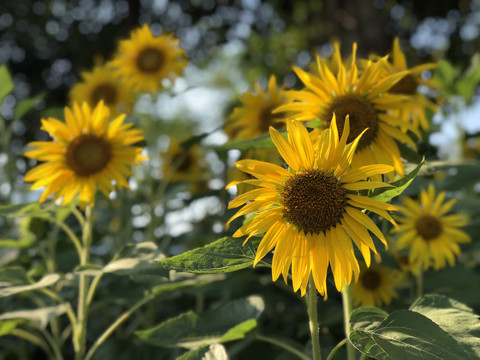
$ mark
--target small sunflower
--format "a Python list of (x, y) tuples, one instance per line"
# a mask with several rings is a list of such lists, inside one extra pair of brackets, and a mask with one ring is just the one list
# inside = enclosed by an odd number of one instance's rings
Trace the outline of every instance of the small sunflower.
[(176, 182), (183, 181), (193, 182), (198, 181), (205, 180), (205, 170), (202, 163), (203, 160), (199, 144), (195, 144), (187, 149), (183, 148), (177, 139), (171, 137), (170, 145), (167, 151), (162, 154), (163, 166), (163, 174), (168, 177), (170, 181)]
[(398, 38), (394, 39), (391, 62), (387, 62), (386, 71), (391, 74), (408, 70), (408, 74), (402, 77), (394, 86), (390, 88), (388, 92), (392, 94), (406, 95), (412, 98), (400, 108), (392, 111), (392, 116), (397, 116), (401, 118), (404, 124), (411, 122), (413, 126), (412, 130), (420, 137), (418, 130), (419, 127), (424, 130), (428, 130), (430, 125), (426, 114), (426, 108), (434, 112), (437, 110), (437, 106), (423, 94), (417, 91), (419, 85), (431, 86), (432, 82), (423, 78), (421, 75), (423, 71), (435, 69), (437, 63), (427, 63), (409, 69), (406, 60), (405, 56), (400, 47)]
[(69, 95), (71, 103), (88, 103), (92, 109), (101, 101), (112, 110), (112, 116), (122, 113), (131, 113), (135, 98), (128, 85), (121, 82), (120, 78), (113, 72), (111, 67), (106, 65), (100, 65), (95, 67), (91, 72), (82, 72), (82, 81), (76, 84), (70, 91)]
[(241, 106), (235, 108), (229, 117), (229, 121), (225, 127), (225, 131), (231, 140), (241, 140), (255, 138), (269, 131), (270, 126), (279, 129), (285, 128), (285, 118), (280, 114), (273, 114), (272, 111), (281, 105), (285, 104), (287, 99), (285, 95), (284, 86), (278, 87), (276, 82), (276, 78), (272, 75), (269, 79), (267, 89), (263, 90), (257, 82), (254, 86), (256, 91), (255, 93), (248, 91), (240, 97)]
[(354, 306), (376, 306), (389, 305), (393, 299), (399, 297), (395, 290), (395, 287), (402, 282), (403, 274), (398, 270), (384, 266), (376, 265), (372, 265), (368, 268), (362, 265), (358, 281), (352, 284), (352, 294)]
[(355, 242), (369, 266), (371, 258), (370, 249), (377, 253), (368, 229), (386, 244), (384, 236), (375, 224), (361, 209), (368, 209), (392, 221), (386, 210), (394, 210), (396, 207), (354, 193), (358, 190), (389, 186), (382, 182), (366, 180), (371, 176), (392, 172), (392, 166), (372, 164), (354, 169), (350, 167), (356, 149), (361, 139), (360, 135), (347, 147), (350, 128), (348, 118), (345, 122), (341, 139), (334, 118), (327, 129), (321, 132), (319, 142), (313, 143), (309, 134), (301, 122), (290, 120), (286, 123), (288, 140), (275, 129), (270, 127), (270, 135), (279, 153), (289, 166), (289, 170), (271, 163), (254, 160), (241, 160), (236, 163), (237, 168), (258, 178), (242, 182), (259, 187), (238, 196), (229, 203), (229, 208), (234, 208), (249, 202), (232, 217), (229, 222), (243, 215), (258, 213), (234, 233), (234, 237), (248, 236), (245, 242), (253, 236), (265, 233), (257, 250), (254, 266), (275, 247), (271, 273), (274, 281), (282, 274), (285, 282), (291, 267), (293, 289), (305, 294), (311, 273), (317, 289), (322, 295), (326, 294), (326, 279), (328, 266), (332, 269), (337, 290), (341, 291), (345, 283), (350, 284), (353, 275), (357, 278), (360, 270), (351, 239)]
[[(399, 148), (395, 140), (408, 144), (415, 149), (415, 144), (409, 136), (402, 131), (407, 125), (401, 119), (391, 116), (386, 110), (399, 109), (405, 104), (406, 96), (387, 93), (408, 72), (402, 72), (389, 75), (385, 75), (386, 58), (366, 62), (365, 69), (360, 75), (356, 63), (356, 45), (354, 43), (351, 63), (349, 69), (343, 64), (338, 44), (334, 48), (333, 60), (328, 61), (317, 57), (317, 75), (307, 72), (295, 67), (293, 69), (306, 88), (299, 91), (287, 91), (287, 95), (296, 102), (285, 104), (276, 109), (274, 113), (289, 111), (296, 113), (295, 120), (306, 121), (319, 118), (324, 127), (328, 127), (333, 113), (337, 116), (340, 135), (343, 131), (345, 116), (350, 115), (351, 129), (349, 143), (366, 130), (359, 143), (357, 153), (353, 163), (353, 167), (379, 163), (392, 165), (397, 174), (404, 176), (404, 169)], [(331, 64), (335, 64), (336, 72), (332, 72)]]
[(31, 190), (46, 187), (38, 201), (44, 202), (50, 194), (54, 194), (54, 199), (63, 197), (62, 204), (69, 204), (75, 196), (79, 195), (80, 202), (93, 205), (97, 187), (107, 196), (114, 188), (113, 181), (120, 186), (129, 188), (126, 178), (132, 174), (130, 166), (139, 163), (147, 158), (140, 154), (142, 148), (130, 146), (144, 139), (143, 132), (137, 129), (132, 129), (133, 123), (124, 123), (125, 113), (111, 120), (109, 109), (101, 102), (92, 110), (87, 103), (83, 103), (81, 107), (75, 103), (72, 108), (65, 107), (65, 123), (55, 118), (42, 119), (42, 129), (52, 135), (53, 141), (39, 141), (28, 143), (34, 150), (27, 151), (24, 156), (40, 161), (45, 162), (26, 172), (24, 181), (33, 183)]
[(405, 217), (396, 217), (400, 224), (394, 231), (399, 233), (396, 245), (398, 250), (409, 248), (409, 263), (422, 265), (425, 270), (432, 267), (436, 270), (445, 267), (447, 262), (452, 267), (455, 263), (455, 256), (460, 254), (459, 243), (467, 243), (471, 241), (470, 236), (458, 228), (468, 224), (466, 216), (458, 214), (447, 215), (457, 199), (451, 199), (444, 203), (446, 192), (441, 192), (436, 196), (434, 186), (430, 184), (426, 192), (423, 188), (418, 202), (408, 197), (403, 197), (399, 213)]
[(144, 24), (141, 28), (132, 31), (129, 39), (120, 41), (118, 51), (111, 63), (116, 70), (117, 74), (124, 77), (126, 81), (130, 82), (134, 90), (138, 92), (146, 92), (155, 93), (158, 89), (162, 88), (162, 80), (167, 79), (173, 79), (176, 75), (180, 75), (187, 63), (184, 57), (184, 50), (179, 47), (179, 40), (171, 34), (162, 35), (154, 37), (148, 25)]

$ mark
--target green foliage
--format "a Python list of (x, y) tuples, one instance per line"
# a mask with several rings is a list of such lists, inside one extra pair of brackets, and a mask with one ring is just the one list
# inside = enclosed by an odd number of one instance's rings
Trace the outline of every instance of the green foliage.
[(352, 329), (350, 340), (359, 351), (377, 360), (416, 359), (421, 358), (426, 360), (443, 359), (477, 359), (480, 349), (478, 335), (480, 323), (470, 308), (458, 302), (440, 295), (428, 295), (419, 299), (407, 310), (396, 310), (390, 315), (376, 308), (362, 308), (354, 310), (350, 319)]
[(229, 359), (226, 351), (224, 346), (220, 344), (213, 344), (209, 345), (206, 345), (194, 350), (188, 352), (181, 356), (176, 359), (178, 360), (202, 360), (206, 359), (225, 360)]
[(20, 119), (34, 107), (38, 102), (44, 98), (46, 94), (45, 93), (41, 93), (33, 97), (22, 100), (16, 105), (14, 112), (14, 120), (16, 120)]
[(6, 286), (0, 287), (0, 298), (5, 297), (24, 292), (29, 291), (45, 288), (54, 284), (61, 278), (58, 274), (50, 274), (43, 277), (42, 279), (35, 283), (28, 285)]
[[(259, 238), (253, 238), (242, 246), (244, 240), (227, 237), (224, 237), (208, 245), (159, 261), (160, 268), (166, 271), (171, 270), (183, 271), (195, 273), (225, 273), (244, 269), (252, 266), (255, 257), (256, 249), (260, 240)], [(268, 262), (262, 261), (258, 264), (268, 266)]]
[[(271, 149), (276, 148), (269, 134), (265, 134), (253, 139), (242, 140), (232, 141), (225, 144), (217, 147), (217, 150), (224, 150), (237, 149), (242, 151), (256, 149)], [(286, 132), (283, 132), (282, 135), (286, 136)]]
[(9, 72), (6, 65), (4, 65), (4, 64), (0, 66), (0, 104), (6, 96), (13, 90), (14, 86), (13, 81)]
[(257, 323), (257, 319), (264, 310), (264, 303), (261, 297), (257, 296), (251, 296), (246, 298), (232, 301), (213, 309), (200, 314), (190, 311), (179, 316), (168, 320), (151, 329), (136, 332), (137, 336), (142, 340), (152, 345), (168, 347), (182, 347), (194, 349), (206, 344), (222, 343), (243, 338), (247, 333), (256, 327)]
[(9, 321), (13, 319), (18, 320), (17, 324), (21, 324), (21, 320), (27, 320), (35, 323), (39, 325), (40, 327), (45, 328), (48, 324), (51, 319), (62, 315), (70, 308), (70, 304), (61, 304), (59, 305), (46, 307), (42, 308), (30, 309), (7, 312), (0, 315), (0, 324), (5, 320)]

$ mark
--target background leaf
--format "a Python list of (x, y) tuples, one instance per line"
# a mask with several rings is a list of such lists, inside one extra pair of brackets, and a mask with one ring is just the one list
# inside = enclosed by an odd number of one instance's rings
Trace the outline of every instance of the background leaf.
[(14, 86), (13, 81), (9, 72), (6, 66), (7, 65), (1, 65), (0, 68), (0, 104), (7, 95), (13, 90)]
[(224, 346), (220, 344), (213, 344), (207, 345), (202, 347), (195, 350), (190, 351), (181, 356), (176, 359), (179, 360), (228, 360), (228, 356)]
[(139, 338), (147, 343), (158, 346), (170, 347), (174, 346), (190, 348), (194, 349), (206, 344), (220, 343), (243, 338), (247, 332), (256, 327), (256, 320), (264, 309), (264, 303), (261, 297), (257, 296), (251, 296), (246, 298), (232, 301), (213, 309), (200, 314), (190, 311), (179, 316), (168, 320), (161, 324), (151, 329), (135, 332)]
[(38, 289), (47, 287), (57, 282), (61, 277), (57, 274), (48, 274), (42, 278), (42, 279), (35, 283), (28, 285), (8, 286), (0, 288), (0, 298), (3, 297), (9, 296), (27, 291), (30, 291)]
[(35, 322), (40, 326), (44, 328), (46, 327), (50, 319), (57, 317), (65, 313), (70, 306), (70, 304), (61, 304), (60, 305), (41, 308), (15, 311), (4, 313), (0, 315), (0, 320), (23, 319)]

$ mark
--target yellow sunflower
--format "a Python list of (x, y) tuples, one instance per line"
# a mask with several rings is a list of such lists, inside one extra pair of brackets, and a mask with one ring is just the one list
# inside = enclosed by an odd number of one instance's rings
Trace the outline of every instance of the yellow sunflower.
[(269, 78), (267, 89), (263, 90), (257, 82), (254, 86), (256, 91), (255, 93), (248, 91), (240, 97), (241, 106), (234, 108), (225, 127), (225, 131), (231, 140), (238, 140), (251, 139), (268, 132), (270, 125), (278, 129), (285, 128), (285, 122), (284, 117), (280, 114), (273, 114), (272, 110), (285, 103), (287, 99), (285, 95), (284, 86), (281, 87), (277, 86), (275, 75)]
[(69, 95), (71, 103), (88, 103), (92, 109), (101, 101), (112, 110), (112, 115), (116, 115), (122, 113), (131, 113), (135, 99), (134, 95), (130, 90), (128, 85), (122, 82), (120, 78), (113, 72), (111, 67), (106, 65), (100, 65), (95, 67), (91, 72), (82, 72), (82, 81), (76, 84), (70, 91)]
[(42, 129), (51, 135), (54, 141), (39, 141), (28, 143), (33, 149), (26, 152), (24, 156), (40, 161), (45, 162), (26, 172), (24, 181), (33, 183), (31, 190), (45, 187), (39, 201), (44, 202), (50, 194), (54, 194), (54, 199), (63, 198), (62, 203), (67, 205), (78, 193), (80, 202), (93, 205), (97, 187), (107, 196), (114, 189), (113, 180), (118, 186), (129, 187), (126, 178), (132, 174), (130, 167), (134, 164), (138, 164), (147, 158), (140, 154), (142, 148), (130, 146), (144, 139), (143, 132), (137, 129), (132, 129), (133, 123), (124, 123), (125, 113), (111, 120), (109, 109), (101, 102), (92, 110), (86, 102), (81, 107), (75, 103), (72, 108), (65, 108), (65, 123), (55, 118), (42, 119)]
[(352, 284), (352, 294), (354, 306), (376, 306), (389, 305), (393, 299), (399, 297), (394, 288), (403, 281), (403, 274), (398, 270), (384, 266), (376, 265), (372, 265), (368, 268), (362, 265), (358, 281)]
[(179, 47), (179, 40), (172, 34), (167, 34), (154, 37), (148, 25), (144, 24), (141, 28), (132, 31), (129, 39), (120, 41), (118, 51), (111, 63), (116, 70), (117, 74), (124, 77), (127, 81), (131, 83), (134, 90), (138, 92), (148, 92), (153, 93), (162, 87), (162, 80), (167, 79), (173, 79), (176, 75), (180, 75), (187, 63), (184, 57), (184, 50)]
[(457, 199), (451, 199), (444, 203), (445, 197), (445, 192), (441, 192), (436, 196), (434, 185), (430, 184), (426, 192), (423, 188), (420, 194), (420, 200), (416, 201), (408, 197), (403, 197), (399, 213), (405, 217), (396, 217), (401, 224), (393, 230), (399, 233), (396, 246), (399, 250), (409, 248), (409, 262), (413, 264), (420, 264), (425, 269), (432, 267), (436, 270), (445, 267), (447, 262), (452, 267), (455, 263), (455, 256), (460, 254), (459, 243), (466, 243), (471, 241), (470, 236), (458, 228), (467, 224), (467, 217), (459, 214), (447, 215)]
[(163, 174), (168, 177), (169, 181), (177, 182), (180, 181), (186, 181), (191, 182), (205, 180), (205, 172), (200, 146), (199, 144), (195, 144), (187, 149), (183, 148), (178, 140), (174, 138), (171, 138), (170, 145), (167, 151), (162, 155), (163, 165)]
[[(356, 43), (353, 48), (351, 64), (348, 70), (343, 63), (338, 45), (334, 46), (333, 60), (326, 61), (317, 56), (317, 74), (309, 73), (295, 67), (293, 69), (306, 88), (299, 91), (287, 91), (287, 95), (296, 102), (283, 105), (273, 111), (274, 113), (290, 111), (295, 113), (294, 118), (300, 121), (306, 121), (319, 118), (324, 127), (328, 127), (332, 117), (335, 113), (339, 123), (338, 127), (341, 135), (343, 131), (345, 117), (349, 114), (351, 123), (349, 143), (365, 130), (368, 129), (362, 137), (358, 145), (357, 155), (352, 162), (354, 167), (378, 163), (392, 165), (397, 174), (404, 176), (404, 168), (398, 146), (395, 140), (408, 144), (415, 149), (415, 144), (409, 136), (401, 130), (409, 126), (400, 119), (392, 116), (386, 111), (401, 108), (407, 99), (405, 95), (396, 95), (387, 93), (407, 72), (402, 72), (389, 75), (385, 75), (386, 58), (366, 62), (365, 70), (360, 74), (356, 64)], [(335, 64), (336, 72), (332, 72), (329, 64)]]
[(388, 62), (386, 69), (391, 74), (408, 70), (408, 74), (404, 76), (392, 87), (387, 91), (391, 94), (401, 94), (410, 96), (411, 100), (406, 103), (400, 108), (393, 110), (390, 115), (399, 117), (405, 125), (410, 122), (413, 124), (412, 130), (420, 137), (418, 130), (420, 126), (423, 130), (429, 130), (429, 122), (426, 113), (426, 108), (434, 112), (437, 110), (437, 106), (423, 94), (417, 91), (418, 85), (424, 85), (431, 86), (432, 82), (423, 78), (421, 75), (423, 71), (435, 69), (437, 63), (427, 63), (409, 69), (406, 60), (405, 56), (400, 47), (398, 38), (394, 38), (393, 49), (391, 57), (391, 62)]
[(256, 253), (254, 265), (274, 248), (272, 275), (274, 282), (281, 273), (286, 282), (290, 267), (294, 292), (301, 288), (301, 295), (305, 294), (308, 281), (311, 273), (317, 289), (323, 296), (326, 292), (326, 278), (329, 264), (332, 270), (337, 290), (341, 291), (345, 283), (350, 284), (353, 275), (357, 278), (359, 274), (359, 265), (354, 253), (351, 238), (360, 250), (367, 264), (370, 264), (370, 249), (377, 253), (368, 229), (385, 243), (385, 238), (375, 224), (361, 209), (368, 209), (392, 221), (386, 210), (395, 210), (394, 206), (354, 193), (358, 190), (389, 186), (382, 182), (367, 180), (370, 176), (382, 174), (392, 171), (392, 166), (372, 164), (354, 169), (350, 166), (356, 149), (361, 139), (360, 135), (347, 147), (350, 128), (348, 118), (344, 124), (343, 133), (340, 139), (334, 117), (328, 129), (321, 132), (319, 142), (313, 143), (308, 132), (301, 122), (290, 120), (286, 123), (288, 139), (271, 126), (270, 135), (279, 153), (288, 165), (288, 169), (266, 162), (254, 160), (241, 160), (236, 163), (237, 168), (258, 178), (242, 182), (259, 187), (238, 196), (229, 203), (229, 208), (234, 208), (249, 202), (232, 217), (228, 223), (243, 215), (259, 212), (235, 232), (234, 237), (248, 236), (245, 242), (253, 236), (265, 233)]

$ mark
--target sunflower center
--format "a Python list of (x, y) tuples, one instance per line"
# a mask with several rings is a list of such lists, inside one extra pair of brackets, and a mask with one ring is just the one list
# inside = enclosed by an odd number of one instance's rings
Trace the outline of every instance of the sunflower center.
[(441, 234), (442, 230), (442, 225), (440, 221), (436, 217), (429, 215), (422, 215), (416, 222), (415, 226), (418, 233), (424, 240), (428, 241), (437, 238)]
[(319, 233), (330, 228), (338, 223), (343, 216), (346, 203), (346, 192), (334, 176), (317, 169), (313, 169), (297, 173), (286, 181), (281, 192), (281, 202), (286, 220), (306, 233)]
[(87, 177), (96, 173), (104, 169), (110, 161), (112, 157), (112, 150), (111, 145), (102, 138), (92, 135), (81, 135), (72, 141), (67, 148), (66, 157), (66, 161), (69, 168), (74, 171), (77, 176)]
[(418, 84), (415, 78), (411, 74), (407, 74), (402, 78), (393, 86), (392, 86), (388, 92), (392, 94), (399, 94), (412, 95), (416, 93)]
[(334, 98), (324, 113), (322, 119), (324, 126), (329, 128), (333, 114), (335, 114), (340, 137), (343, 132), (344, 125), (346, 116), (349, 115), (350, 127), (348, 142), (351, 142), (367, 128), (369, 128), (362, 137), (357, 148), (360, 150), (371, 143), (375, 138), (377, 130), (377, 114), (372, 104), (367, 100), (361, 96), (356, 94), (347, 94)]
[(165, 58), (163, 52), (155, 48), (144, 48), (139, 54), (136, 60), (137, 65), (139, 69), (143, 72), (152, 73), (157, 72), (163, 66)]
[(363, 287), (369, 290), (373, 291), (379, 288), (379, 287), (381, 283), (381, 278), (379, 274), (376, 271), (372, 270), (368, 270), (361, 276), (361, 280)]
[(262, 133), (268, 132), (270, 127), (271, 126), (278, 130), (285, 128), (285, 123), (280, 121), (284, 116), (281, 114), (273, 114), (272, 111), (277, 106), (266, 106), (262, 108), (259, 114), (259, 128)]
[(111, 105), (115, 104), (117, 96), (117, 91), (113, 84), (109, 84), (105, 83), (107, 84), (101, 84), (96, 87), (95, 88), (92, 92), (91, 95), (92, 104), (98, 104), (102, 99), (106, 105)]
[(177, 153), (179, 154), (175, 154), (172, 158), (172, 162), (174, 165), (177, 171), (181, 172), (185, 172), (187, 171), (193, 166), (194, 162), (193, 158), (192, 158), (191, 154), (187, 153), (186, 155), (181, 153)]

